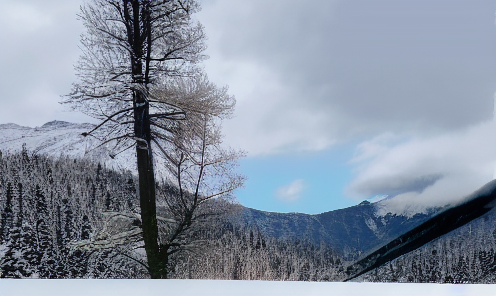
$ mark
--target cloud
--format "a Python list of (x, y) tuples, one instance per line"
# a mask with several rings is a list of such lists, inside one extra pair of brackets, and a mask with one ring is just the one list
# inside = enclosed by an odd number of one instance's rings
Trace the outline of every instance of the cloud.
[(298, 200), (301, 196), (301, 194), (305, 187), (303, 180), (304, 179), (298, 179), (287, 185), (283, 186), (276, 189), (275, 194), (276, 197), (281, 200), (287, 202), (292, 202)]
[(49, 0), (45, 1), (27, 0), (14, 1), (1, 1), (0, 8), (4, 16), (0, 20), (0, 25), (6, 29), (0, 31), (0, 39), (4, 41), (0, 51), (0, 63), (2, 67), (0, 74), (0, 117), (3, 123), (10, 122), (32, 126), (41, 125), (53, 119), (59, 119), (73, 121), (88, 121), (87, 117), (81, 115), (64, 113), (64, 107), (59, 104), (60, 96), (69, 93), (71, 84), (75, 79), (73, 66), (79, 55), (79, 35), (83, 30), (83, 26), (76, 18), (81, 1), (71, 1)]
[(356, 166), (356, 176), (346, 190), (348, 195), (355, 198), (365, 198), (370, 196), (387, 194), (395, 197), (382, 202), (388, 210), (397, 213), (421, 211), (429, 207), (440, 206), (456, 203), (486, 183), (492, 180), (496, 165), (496, 121), (487, 121), (462, 130), (435, 136), (420, 136), (400, 141), (400, 137), (395, 137), (390, 134), (377, 137), (358, 146), (356, 155), (350, 163)]
[[(331, 0), (274, 0), (269, 2), (261, 0), (209, 0), (202, 2), (203, 11), (196, 16), (203, 24), (209, 38), (207, 54), (212, 58), (204, 65), (211, 79), (220, 85), (229, 85), (238, 102), (235, 118), (225, 125), (226, 143), (245, 149), (252, 155), (322, 150), (338, 143), (361, 137), (370, 138), (387, 130), (393, 133), (436, 131), (453, 131), (490, 118), (491, 96), (496, 86), (494, 24), (493, 0), (483, 0), (475, 2), (440, 0), (429, 3), (427, 10), (424, 1), (364, 0), (351, 1)], [(84, 120), (61, 112), (63, 108), (58, 104), (59, 96), (68, 93), (75, 78), (73, 66), (79, 55), (79, 34), (85, 29), (76, 18), (81, 1), (53, 0), (2, 1), (0, 7), (5, 16), (0, 22), (7, 30), (0, 31), (0, 37), (6, 45), (0, 48), (0, 101), (2, 105), (0, 116), (3, 122), (14, 122), (33, 126), (54, 119)]]
[(220, 84), (229, 84), (231, 92), (238, 98), (236, 117), (226, 125), (226, 142), (245, 148), (250, 155), (319, 150), (325, 149), (336, 143), (359, 138), (369, 138), (387, 131), (397, 134), (411, 133), (452, 132), (491, 118), (492, 102), (491, 98), (496, 86), (494, 25), (494, 3), (489, 0), (473, 3), (445, 0), (430, 2), (427, 10), (425, 1), (364, 0), (346, 1), (312, 0), (308, 1), (212, 0), (204, 3), (199, 17), (207, 30), (210, 60), (206, 62), (206, 68), (212, 80)]

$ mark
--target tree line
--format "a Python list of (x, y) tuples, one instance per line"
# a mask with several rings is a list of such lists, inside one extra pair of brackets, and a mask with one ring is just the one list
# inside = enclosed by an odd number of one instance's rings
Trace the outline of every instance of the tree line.
[(105, 212), (116, 210), (127, 212), (136, 211), (137, 200), (134, 179), (130, 173), (120, 174), (106, 169), (99, 164), (94, 164), (84, 160), (77, 160), (64, 157), (56, 160), (43, 155), (31, 155), (24, 149), (22, 153), (4, 155), (0, 160), (0, 257), (1, 277), (22, 278), (26, 277), (59, 278), (100, 277), (110, 271), (98, 257), (104, 256), (104, 252), (87, 252), (70, 247), (70, 242), (92, 238), (97, 229), (102, 227)]
[(430, 283), (471, 283), (488, 284), (496, 282), (496, 214), (493, 210), (485, 215), (445, 235), (418, 249), (389, 262), (361, 276), (357, 280), (362, 281), (385, 282), (407, 282)]
[[(17, 278), (146, 278), (150, 276), (146, 266), (146, 254), (143, 249), (143, 239), (139, 230), (134, 238), (129, 233), (141, 228), (139, 201), (135, 176), (129, 172), (117, 172), (86, 160), (63, 157), (57, 159), (42, 155), (31, 154), (24, 149), (21, 153), (3, 155), (0, 162), (0, 268), (2, 277)], [(243, 224), (235, 218), (242, 207), (227, 201), (217, 200), (199, 213), (210, 214), (206, 220), (184, 233), (183, 239), (189, 246), (174, 253), (168, 262), (169, 278), (233, 279), (286, 280), (310, 280), (317, 281), (336, 280), (343, 269), (344, 261), (329, 248), (324, 245), (316, 246), (308, 241), (266, 237), (255, 227)], [(170, 184), (159, 184), (155, 186), (159, 194), (158, 217), (171, 217), (162, 194), (177, 194), (178, 189)], [(159, 232), (166, 236), (168, 231), (166, 223), (160, 225)]]

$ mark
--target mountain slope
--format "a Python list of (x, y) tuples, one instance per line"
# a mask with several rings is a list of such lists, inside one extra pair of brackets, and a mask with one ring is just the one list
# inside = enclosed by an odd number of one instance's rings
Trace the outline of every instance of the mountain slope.
[(127, 170), (134, 171), (135, 163), (129, 160), (134, 158), (134, 150), (130, 149), (118, 155), (113, 159), (109, 156), (111, 147), (106, 145), (98, 147), (101, 141), (90, 136), (85, 137), (80, 134), (87, 132), (94, 128), (94, 125), (88, 123), (78, 124), (61, 121), (51, 121), (39, 127), (34, 128), (21, 126), (12, 123), (4, 124), (0, 124), (0, 151), (7, 152), (11, 152), (20, 151), (24, 145), (27, 150), (39, 154), (44, 154), (55, 157), (64, 156), (68, 156), (74, 158), (85, 158), (95, 162), (100, 162), (111, 168), (118, 170)]
[(92, 128), (92, 124), (76, 124), (59, 121), (53, 121), (47, 123), (40, 127), (33, 128), (21, 126), (12, 123), (0, 125), (0, 149), (7, 151), (19, 151), (24, 143), (28, 150), (38, 153), (48, 154), (56, 156), (63, 155), (78, 157), (84, 156), (89, 150), (94, 141), (90, 138), (83, 137), (81, 133)]
[[(381, 203), (364, 202), (359, 205), (349, 208), (312, 215), (296, 213), (283, 214), (266, 212), (245, 208), (240, 223), (258, 228), (264, 236), (279, 238), (304, 239), (316, 245), (324, 242), (348, 260), (354, 260), (361, 254), (396, 237), (428, 219), (434, 213), (417, 214), (412, 217), (401, 216), (389, 214), (383, 215), (377, 215), (377, 208)], [(135, 158), (133, 149), (128, 150), (112, 159), (108, 156), (110, 151), (107, 147), (93, 148), (99, 145), (99, 140), (91, 137), (82, 137), (82, 133), (91, 130), (94, 126), (90, 124), (77, 124), (60, 121), (53, 121), (36, 128), (25, 127), (14, 124), (0, 124), (0, 151), (20, 151), (24, 143), (27, 150), (56, 157), (64, 155), (76, 158), (86, 158), (96, 162), (104, 163), (106, 167), (121, 171), (126, 170), (135, 171), (135, 161), (128, 161)]]
[[(468, 282), (481, 283), (496, 282), (496, 210), (494, 204), (496, 185), (495, 180), (472, 196), (464, 205), (442, 211), (438, 209), (425, 214), (417, 214), (411, 217), (390, 214), (380, 215), (381, 202), (375, 203), (364, 202), (356, 206), (314, 215), (295, 213), (271, 213), (245, 208), (236, 217), (241, 229), (213, 229), (221, 234), (210, 242), (214, 245), (208, 254), (204, 253), (196, 272), (190, 265), (190, 257), (179, 258), (176, 264), (176, 277), (218, 278), (284, 280), (341, 280), (344, 276), (344, 267), (350, 263), (341, 260), (353, 261), (363, 254), (370, 254), (350, 268), (350, 273), (365, 281), (452, 282)], [(101, 226), (101, 213), (122, 210), (138, 212), (133, 177), (129, 172), (121, 175), (122, 167), (134, 165), (129, 155), (116, 160), (109, 158), (107, 147), (91, 150), (99, 142), (95, 139), (82, 137), (81, 133), (93, 128), (88, 124), (75, 124), (54, 121), (37, 128), (22, 127), (12, 124), (0, 125), (0, 151), (21, 151), (24, 143), (27, 150), (54, 156), (67, 155), (75, 158), (86, 157), (91, 161), (75, 161), (70, 158), (52, 159), (22, 154), (13, 155), (3, 154), (4, 173), (0, 172), (0, 266), (12, 266), (13, 276), (27, 276), (17, 272), (16, 254), (21, 254), (34, 263), (24, 269), (35, 274), (37, 268), (47, 267), (47, 277), (70, 277), (79, 274), (100, 277), (143, 277), (143, 271), (137, 267), (128, 275), (126, 271), (133, 264), (121, 258), (115, 260), (108, 253), (100, 253), (86, 258), (70, 251), (66, 245), (69, 240), (91, 236), (91, 229), (96, 230)], [(68, 270), (70, 264), (63, 251), (80, 261), (78, 272)], [(51, 238), (43, 241), (43, 246), (33, 247), (29, 237), (41, 237)], [(111, 172), (95, 162), (120, 165), (107, 165), (120, 170)], [(40, 258), (32, 255), (34, 248), (46, 252)], [(51, 262), (53, 270), (38, 261), (46, 259)], [(44, 222), (43, 228), (36, 227), (41, 217)]]
[(496, 210), (492, 209), (482, 216), (434, 240), (415, 250), (393, 260), (354, 279), (354, 281), (394, 282), (453, 283), (496, 284)]
[(491, 211), (496, 205), (496, 180), (493, 180), (469, 196), (465, 202), (441, 212), (430, 219), (404, 234), (398, 237), (377, 250), (373, 252), (349, 267), (348, 272), (349, 276), (348, 280), (352, 279), (372, 270), (386, 263), (412, 251), (450, 232), (459, 228)]
[(388, 214), (383, 216), (377, 215), (377, 204), (364, 202), (359, 205), (315, 215), (292, 213), (285, 214), (265, 212), (247, 208), (243, 212), (244, 223), (255, 226), (263, 235), (279, 238), (304, 239), (318, 246), (321, 242), (328, 245), (347, 260), (354, 260), (361, 254), (402, 234), (429, 219), (435, 212), (434, 210), (428, 214), (420, 213), (410, 217)]

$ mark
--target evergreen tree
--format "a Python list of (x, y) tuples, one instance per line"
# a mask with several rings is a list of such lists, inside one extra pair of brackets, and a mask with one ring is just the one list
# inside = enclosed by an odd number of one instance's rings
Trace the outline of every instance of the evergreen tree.
[(81, 238), (82, 240), (86, 240), (90, 238), (91, 232), (92, 231), (90, 223), (87, 215), (84, 215), (82, 221), (81, 234)]
[(129, 177), (125, 188), (125, 199), (128, 210), (131, 211), (135, 210), (134, 203), (133, 203), (136, 198), (136, 187), (134, 181), (132, 177)]
[(37, 253), (38, 273), (41, 278), (53, 278), (55, 271), (54, 262), (55, 264), (55, 254), (53, 248), (53, 243), (52, 234), (49, 227), (50, 218), (46, 199), (39, 185), (36, 185), (36, 190), (35, 194), (36, 200), (36, 208), (37, 218), (36, 225)]
[(16, 221), (9, 234), (9, 239), (7, 243), (7, 251), (0, 262), (2, 273), (1, 277), (22, 278), (31, 276), (35, 270), (36, 259), (34, 237), (34, 233), (28, 224), (24, 224), (23, 193), (23, 187), (22, 183), (18, 183), (18, 199)]
[(7, 237), (9, 237), (10, 233), (9, 229), (13, 226), (14, 222), (12, 203), (12, 192), (13, 190), (12, 185), (9, 181), (7, 184), (6, 196), (6, 200), (4, 208), (1, 214), (0, 231), (0, 244), (1, 244), (7, 240)]

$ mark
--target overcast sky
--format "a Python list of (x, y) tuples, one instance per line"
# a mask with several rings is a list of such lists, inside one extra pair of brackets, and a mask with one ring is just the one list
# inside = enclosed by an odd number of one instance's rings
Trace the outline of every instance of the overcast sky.
[[(220, 85), (229, 85), (230, 91), (237, 99), (236, 117), (225, 124), (226, 144), (248, 151), (248, 157), (242, 160), (240, 169), (249, 177), (245, 189), (237, 191), (242, 204), (265, 210), (317, 213), (355, 204), (366, 198), (384, 195), (397, 196), (390, 205), (399, 211), (407, 207), (423, 207), (456, 201), (492, 179), (496, 165), (496, 136), (493, 118), (494, 94), (496, 90), (496, 35), (495, 20), (496, 2), (492, 0), (414, 0), (408, 1), (386, 0), (204, 0), (202, 11), (196, 17), (204, 26), (209, 39), (207, 53), (211, 58), (204, 64), (210, 79)], [(89, 119), (81, 115), (65, 112), (58, 103), (60, 95), (67, 94), (75, 78), (72, 66), (79, 56), (78, 41), (83, 26), (75, 19), (81, 0), (0, 0), (1, 19), (0, 45), (0, 123), (13, 122), (23, 125), (37, 126), (54, 119), (83, 122)]]

